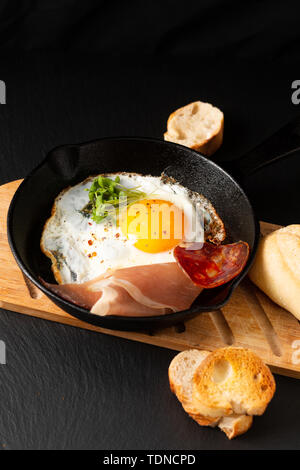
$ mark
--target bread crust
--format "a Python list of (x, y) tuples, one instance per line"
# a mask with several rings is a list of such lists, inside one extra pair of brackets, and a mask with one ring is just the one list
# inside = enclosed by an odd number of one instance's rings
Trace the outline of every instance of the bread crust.
[(188, 413), (189, 416), (200, 425), (203, 426), (216, 427), (218, 424), (219, 420), (217, 418), (217, 420), (204, 417), (203, 415), (194, 413)]
[(218, 425), (221, 430), (226, 434), (229, 440), (230, 440), (239, 435), (246, 433), (252, 425), (253, 421), (253, 417), (246, 415), (242, 415), (234, 417), (226, 417), (221, 419)]
[[(218, 125), (208, 138), (199, 139), (198, 142), (188, 146), (198, 152), (204, 154), (202, 155), (211, 156), (219, 149), (223, 142), (224, 130), (224, 116), (222, 112), (218, 108), (214, 108), (220, 113)], [(189, 104), (178, 109), (171, 113), (167, 121), (167, 130), (164, 134), (164, 140), (173, 142), (185, 145), (184, 140), (182, 142), (177, 138), (170, 132), (172, 121), (178, 117), (182, 113), (189, 108), (197, 104), (206, 104), (199, 101), (197, 102), (193, 102)], [(195, 136), (194, 140), (198, 138)]]
[(200, 363), (206, 356), (210, 354), (208, 351), (202, 350), (191, 350), (187, 351), (184, 351), (176, 355), (172, 361), (169, 367), (168, 373), (170, 388), (171, 390), (176, 396), (180, 402), (183, 408), (189, 415), (193, 419), (199, 424), (203, 426), (213, 426), (213, 427), (217, 424), (218, 420), (201, 415), (194, 406), (188, 393), (187, 388), (185, 389), (182, 383), (176, 381), (176, 375), (175, 370), (178, 364), (181, 368), (182, 361), (184, 361), (187, 356), (196, 356), (197, 362)]
[(224, 130), (224, 118), (222, 118), (221, 126), (219, 130), (211, 137), (204, 142), (200, 144), (193, 145), (191, 148), (195, 150), (200, 153), (204, 154), (206, 156), (212, 156), (221, 146), (223, 142)]
[(300, 225), (295, 224), (282, 228), (271, 233), (261, 239), (258, 248), (254, 263), (249, 273), (250, 280), (255, 284), (267, 295), (275, 302), (293, 314), (300, 321)]

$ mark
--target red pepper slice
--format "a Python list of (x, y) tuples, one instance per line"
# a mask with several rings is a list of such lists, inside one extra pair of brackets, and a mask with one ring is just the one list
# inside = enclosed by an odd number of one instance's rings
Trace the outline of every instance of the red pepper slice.
[(249, 246), (246, 242), (240, 241), (235, 243), (226, 245), (216, 245), (207, 242), (201, 243), (197, 242), (184, 244), (176, 246), (174, 250), (174, 255), (176, 260), (181, 267), (188, 275), (195, 284), (204, 288), (213, 288), (221, 285), (229, 281), (238, 275), (244, 267), (247, 261), (249, 254)]

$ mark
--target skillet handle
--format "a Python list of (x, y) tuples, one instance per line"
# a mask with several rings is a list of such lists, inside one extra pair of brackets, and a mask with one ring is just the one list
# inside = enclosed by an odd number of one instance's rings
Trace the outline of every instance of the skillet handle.
[(223, 167), (241, 183), (250, 175), (254, 173), (263, 167), (283, 158), (292, 153), (300, 150), (300, 117), (297, 117), (284, 126), (278, 131), (262, 143), (236, 160), (228, 162), (223, 162)]

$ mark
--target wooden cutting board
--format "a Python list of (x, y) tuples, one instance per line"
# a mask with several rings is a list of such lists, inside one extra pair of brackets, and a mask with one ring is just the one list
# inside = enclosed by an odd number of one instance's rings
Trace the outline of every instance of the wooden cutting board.
[[(41, 318), (107, 334), (177, 350), (195, 348), (212, 350), (216, 348), (231, 344), (236, 346), (247, 347), (254, 351), (277, 373), (294, 377), (300, 379), (300, 325), (297, 319), (285, 310), (275, 304), (259, 290), (247, 279), (237, 288), (228, 304), (221, 310), (202, 314), (195, 318), (181, 325), (149, 333), (145, 332), (126, 332), (109, 330), (90, 325), (70, 316), (55, 305), (24, 277), (17, 265), (9, 248), (6, 232), (6, 217), (9, 203), (21, 180), (0, 186), (0, 307), (9, 310)], [(261, 222), (261, 232), (265, 234), (277, 229), (277, 225)]]

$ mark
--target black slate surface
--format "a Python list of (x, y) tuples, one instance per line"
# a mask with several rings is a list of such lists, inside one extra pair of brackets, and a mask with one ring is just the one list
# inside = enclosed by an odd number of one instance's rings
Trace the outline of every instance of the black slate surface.
[[(0, 339), (6, 342), (8, 364), (0, 366), (0, 448), (7, 449), (270, 449), (300, 449), (299, 425), (300, 413), (299, 403), (300, 381), (276, 376), (277, 392), (265, 415), (256, 419), (252, 428), (247, 434), (231, 442), (219, 431), (200, 427), (187, 417), (168, 388), (167, 368), (175, 352), (36, 319), (0, 310)], [(261, 141), (291, 118), (299, 115), (299, 109), (291, 103), (291, 78), (279, 72), (277, 67), (264, 69), (262, 64), (235, 63), (230, 66), (221, 63), (194, 64), (193, 68), (184, 66), (177, 60), (131, 59), (113, 58), (90, 55), (32, 52), (19, 55), (8, 55), (1, 58), (0, 77), (7, 84), (7, 105), (0, 105), (0, 183), (25, 176), (43, 157), (48, 150), (57, 145), (83, 141), (108, 135), (131, 135), (162, 136), (169, 113), (181, 105), (198, 98), (217, 104), (225, 113), (225, 138), (223, 147), (216, 157), (221, 161), (237, 157)], [(298, 206), (300, 188), (293, 176), (299, 172), (299, 160), (295, 158), (279, 170), (269, 171), (267, 187), (256, 179), (249, 180), (248, 190), (262, 219), (280, 223), (300, 222)], [(272, 194), (278, 198), (278, 173), (281, 192), (289, 191), (289, 204), (277, 210)]]

